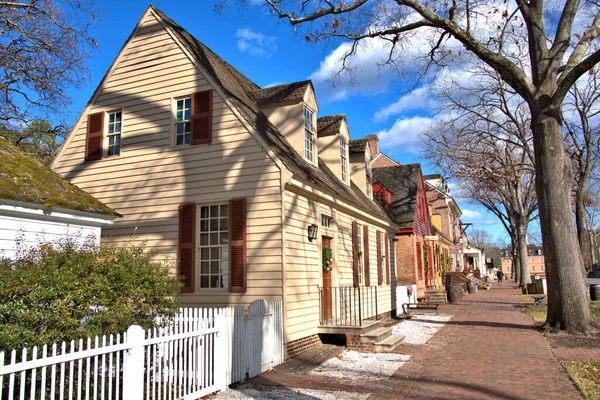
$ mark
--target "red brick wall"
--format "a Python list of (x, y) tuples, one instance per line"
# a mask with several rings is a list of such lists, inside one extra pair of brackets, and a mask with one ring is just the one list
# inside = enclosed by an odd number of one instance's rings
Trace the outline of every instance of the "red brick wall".
[(415, 252), (415, 239), (414, 235), (396, 235), (397, 242), (395, 247), (396, 255), (396, 274), (398, 283), (415, 283), (417, 279), (416, 277)]
[(316, 333), (315, 335), (310, 336), (306, 337), (293, 341), (284, 344), (284, 359), (286, 360), (314, 347), (322, 343), (319, 337)]
[(371, 164), (371, 168), (379, 168), (386, 167), (397, 166), (398, 164), (383, 154), (380, 155), (380, 156), (373, 160)]

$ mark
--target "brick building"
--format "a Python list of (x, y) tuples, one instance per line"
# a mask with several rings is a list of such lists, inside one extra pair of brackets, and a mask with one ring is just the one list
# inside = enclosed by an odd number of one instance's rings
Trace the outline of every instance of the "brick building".
[[(544, 255), (543, 254), (543, 248), (540, 246), (533, 246), (528, 246), (528, 257), (527, 257), (530, 274), (539, 277), (543, 277), (546, 275)], [(512, 249), (509, 248), (502, 252), (501, 263), (503, 272), (508, 276), (514, 276), (514, 272), (512, 266)]]

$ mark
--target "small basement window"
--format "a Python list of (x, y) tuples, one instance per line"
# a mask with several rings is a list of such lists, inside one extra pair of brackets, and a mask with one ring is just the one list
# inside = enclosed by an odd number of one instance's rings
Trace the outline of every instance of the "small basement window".
[(331, 226), (332, 221), (332, 217), (325, 215), (321, 215), (321, 226), (328, 228), (332, 227)]

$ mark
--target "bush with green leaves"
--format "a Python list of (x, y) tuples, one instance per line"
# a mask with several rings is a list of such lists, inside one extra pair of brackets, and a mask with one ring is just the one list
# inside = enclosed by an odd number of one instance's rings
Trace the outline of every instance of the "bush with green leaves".
[(125, 332), (130, 325), (137, 324), (147, 329), (156, 326), (163, 317), (173, 316), (177, 310), (180, 282), (172, 273), (167, 262), (158, 262), (153, 253), (145, 251), (145, 243), (112, 244), (104, 242), (99, 248), (90, 243), (79, 245), (73, 240), (63, 240), (56, 243), (47, 243), (20, 253), (15, 260), (0, 259), (0, 350), (9, 350), (83, 338)]

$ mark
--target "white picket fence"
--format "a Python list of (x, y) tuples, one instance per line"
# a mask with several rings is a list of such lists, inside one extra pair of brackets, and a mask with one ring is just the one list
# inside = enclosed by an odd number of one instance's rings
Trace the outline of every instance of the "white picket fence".
[(244, 307), (217, 309), (183, 308), (171, 323), (164, 328), (144, 331), (140, 326), (131, 326), (125, 335), (105, 336), (30, 349), (14, 350), (8, 354), (0, 353), (0, 399), (52, 399), (120, 400), (195, 399), (226, 388), (229, 384), (255, 376), (283, 362), (283, 319), (281, 302), (271, 303), (259, 300), (250, 305), (246, 317)]

